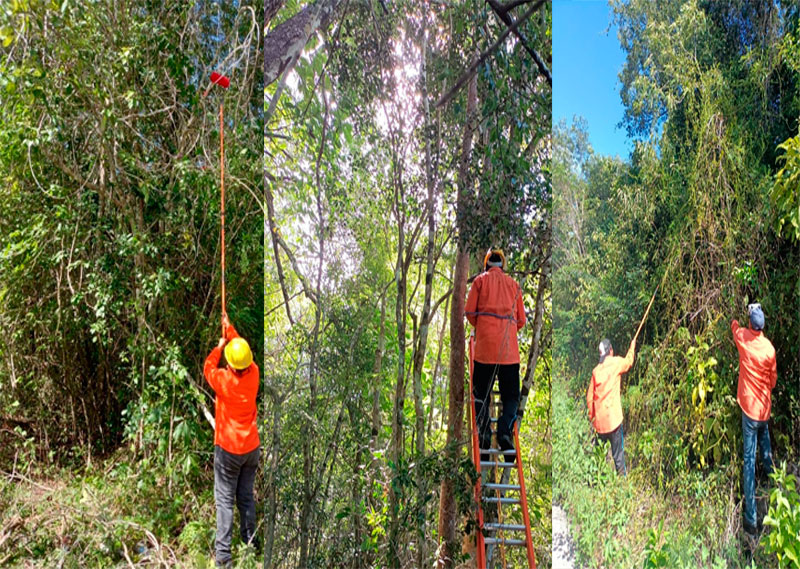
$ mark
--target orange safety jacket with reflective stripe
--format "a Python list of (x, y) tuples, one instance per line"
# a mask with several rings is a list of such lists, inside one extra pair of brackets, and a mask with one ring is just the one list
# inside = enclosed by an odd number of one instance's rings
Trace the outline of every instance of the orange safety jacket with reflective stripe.
[(610, 433), (620, 426), (623, 420), (620, 393), (621, 376), (632, 367), (634, 359), (635, 349), (629, 349), (625, 357), (613, 356), (608, 356), (594, 368), (591, 381), (586, 395), (589, 417), (598, 433), (603, 434)]
[(491, 267), (489, 270), (477, 276), (473, 282), (469, 292), (465, 310), (467, 319), (476, 330), (474, 361), (487, 364), (514, 364), (520, 362), (517, 333), (525, 324), (526, 319), (520, 286), (499, 267)]
[(777, 376), (776, 354), (772, 343), (764, 336), (762, 331), (756, 331), (749, 328), (740, 327), (738, 320), (732, 320), (731, 327), (735, 343), (739, 353), (739, 373), (737, 395), (737, 400), (743, 412), (753, 420), (764, 421), (769, 420), (771, 409), (771, 391), (776, 386)]
[[(260, 443), (257, 427), (257, 410), (256, 401), (259, 384), (259, 370), (255, 362), (243, 371), (235, 371), (229, 366), (218, 368), (223, 350), (217, 346), (211, 352), (205, 361), (204, 376), (216, 393), (215, 408), (215, 433), (214, 444), (233, 454), (245, 454), (256, 449)], [(239, 336), (233, 326), (229, 326), (226, 332), (226, 339), (229, 341)]]

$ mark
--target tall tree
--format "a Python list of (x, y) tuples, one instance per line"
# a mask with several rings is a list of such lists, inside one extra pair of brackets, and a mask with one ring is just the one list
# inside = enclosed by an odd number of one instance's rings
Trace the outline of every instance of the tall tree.
[[(464, 421), (464, 403), (465, 343), (464, 318), (466, 294), (466, 284), (469, 270), (468, 229), (463, 223), (457, 225), (458, 238), (453, 283), (453, 295), (450, 314), (450, 345), (448, 423), (446, 452), (455, 460), (458, 456), (459, 446), (462, 440)], [(466, 220), (472, 185), (469, 173), (469, 167), (476, 125), (477, 93), (477, 77), (473, 76), (469, 84), (467, 94), (466, 119), (462, 138), (458, 172), (457, 220)], [(439, 531), (442, 541), (438, 562), (438, 566), (446, 568), (452, 567), (455, 552), (457, 515), (453, 491), (453, 481), (446, 477), (442, 483), (439, 514)]]

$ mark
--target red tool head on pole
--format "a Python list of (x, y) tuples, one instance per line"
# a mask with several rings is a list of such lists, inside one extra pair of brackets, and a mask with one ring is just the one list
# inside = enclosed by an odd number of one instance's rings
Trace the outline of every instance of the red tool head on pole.
[[(224, 322), (227, 315), (226, 308), (225, 256), (225, 198), (224, 175), (224, 125), (223, 104), (220, 100), (219, 121), (220, 119), (220, 179), (221, 201), (220, 217), (221, 225), (221, 304), (223, 321), (222, 330), (222, 336), (225, 336), (226, 332)], [(216, 85), (226, 89), (230, 86), (230, 81), (228, 77), (215, 71), (210, 76), (211, 83), (204, 93), (203, 97), (207, 96), (213, 86)]]
[(215, 84), (225, 89), (227, 89), (230, 85), (230, 79), (226, 76), (219, 73), (215, 71), (211, 73), (210, 80), (211, 82), (203, 94), (203, 98), (207, 96)]
[(227, 89), (230, 85), (230, 81), (228, 77), (217, 72), (212, 72), (210, 77), (212, 84), (220, 85), (222, 87)]

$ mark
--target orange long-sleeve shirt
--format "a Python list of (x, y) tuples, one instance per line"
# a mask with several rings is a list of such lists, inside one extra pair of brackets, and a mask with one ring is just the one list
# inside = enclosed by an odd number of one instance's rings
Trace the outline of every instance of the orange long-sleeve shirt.
[(467, 320), (475, 327), (476, 335), (474, 360), (485, 364), (514, 364), (520, 362), (517, 333), (525, 324), (526, 319), (520, 286), (499, 267), (492, 267), (487, 271), (481, 274), (474, 280), (470, 289), (465, 309)]
[[(245, 454), (257, 448), (260, 443), (257, 427), (257, 411), (256, 402), (259, 383), (259, 370), (255, 362), (241, 372), (234, 372), (229, 366), (218, 368), (223, 349), (215, 347), (206, 359), (204, 367), (204, 376), (215, 392), (215, 444), (233, 454)], [(233, 326), (229, 326), (226, 332), (226, 339), (229, 341), (239, 336)]]
[(764, 421), (769, 420), (771, 409), (771, 391), (775, 387), (777, 379), (777, 367), (775, 350), (771, 342), (764, 336), (762, 331), (755, 331), (749, 328), (740, 327), (738, 320), (732, 320), (731, 327), (734, 339), (739, 355), (739, 373), (737, 395), (737, 400), (743, 412), (753, 420)]
[(594, 368), (591, 381), (586, 395), (589, 417), (598, 433), (603, 434), (612, 432), (622, 423), (623, 417), (620, 394), (621, 375), (631, 369), (634, 359), (635, 349), (632, 345), (625, 357), (613, 356), (608, 356)]

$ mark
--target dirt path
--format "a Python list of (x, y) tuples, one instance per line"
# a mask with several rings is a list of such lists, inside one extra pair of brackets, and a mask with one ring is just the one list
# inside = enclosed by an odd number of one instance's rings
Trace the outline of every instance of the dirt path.
[(569, 525), (566, 514), (559, 505), (553, 504), (552, 509), (552, 569), (575, 569), (574, 552), (574, 545), (570, 534)]

